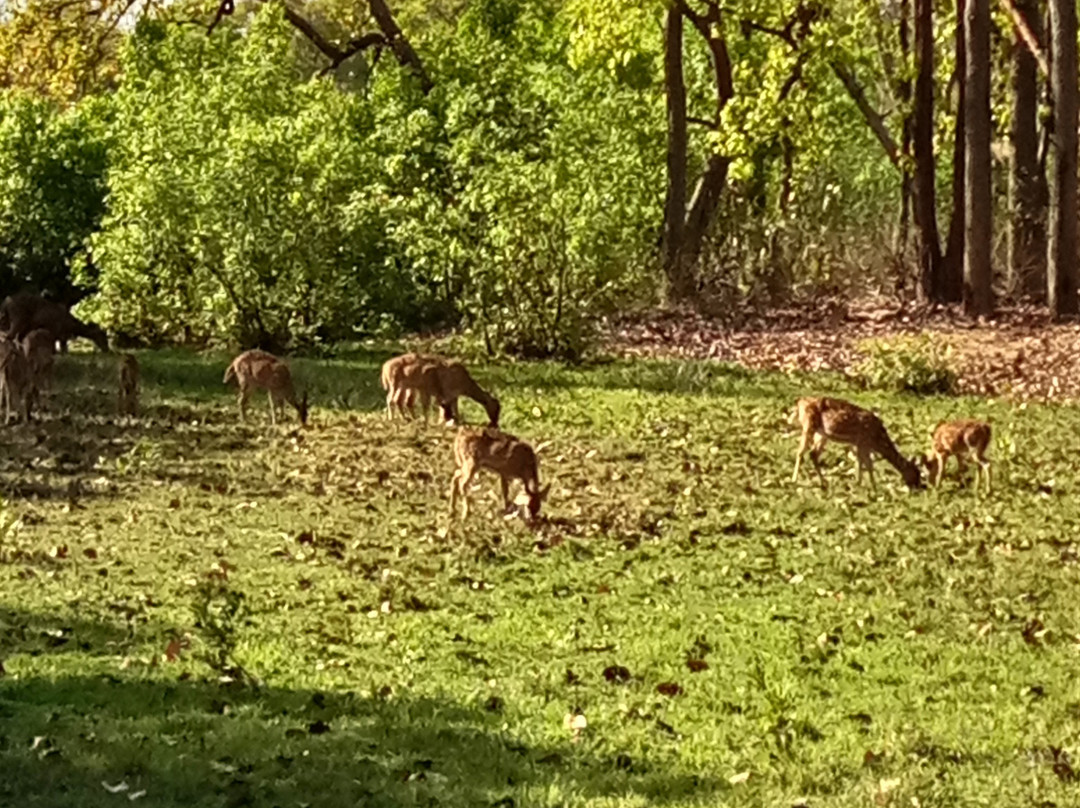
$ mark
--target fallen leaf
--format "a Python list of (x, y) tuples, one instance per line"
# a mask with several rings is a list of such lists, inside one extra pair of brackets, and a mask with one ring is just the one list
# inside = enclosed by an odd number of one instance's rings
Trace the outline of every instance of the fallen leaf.
[(104, 781), (100, 782), (104, 789), (110, 793), (120, 793), (128, 790), (130, 786), (125, 782), (121, 782), (115, 785), (111, 785)]
[(657, 685), (656, 690), (663, 695), (672, 697), (680, 695), (684, 692), (682, 687), (678, 684), (674, 682), (664, 682)]
[(737, 785), (746, 782), (750, 777), (751, 774), (748, 770), (731, 776), (728, 780), (731, 785)]

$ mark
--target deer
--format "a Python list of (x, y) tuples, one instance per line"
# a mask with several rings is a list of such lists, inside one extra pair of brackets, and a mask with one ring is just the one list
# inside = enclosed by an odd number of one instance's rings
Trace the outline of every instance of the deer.
[(136, 357), (131, 354), (121, 354), (118, 369), (119, 382), (118, 387), (118, 412), (122, 415), (137, 416), (140, 373), (140, 368)]
[(60, 345), (61, 352), (66, 353), (68, 341), (78, 337), (90, 339), (102, 352), (109, 352), (108, 336), (98, 324), (83, 321), (73, 316), (67, 308), (61, 304), (30, 293), (19, 293), (5, 298), (0, 307), (0, 329), (9, 339), (20, 340), (35, 329), (48, 329)]
[(393, 358), (384, 364), (382, 370), (382, 383), (387, 392), (387, 415), (392, 418), (395, 410), (402, 414), (411, 413), (418, 397), (426, 420), (430, 401), (435, 400), (442, 410), (444, 422), (459, 422), (458, 399), (463, 396), (472, 398), (483, 406), (489, 417), (489, 426), (497, 428), (501, 409), (500, 402), (478, 385), (461, 362), (438, 356), (412, 353)]
[(21, 410), (24, 422), (29, 423), (34, 395), (33, 377), (29, 362), (21, 347), (16, 343), (5, 339), (0, 341), (0, 404), (3, 408), (5, 424), (10, 424), (11, 416), (17, 405)]
[(478, 469), (489, 469), (500, 476), (505, 512), (509, 513), (513, 506), (510, 496), (510, 481), (521, 479), (527, 499), (526, 505), (529, 522), (538, 518), (542, 502), (547, 496), (550, 486), (540, 487), (537, 454), (530, 445), (516, 437), (491, 427), (477, 428), (461, 428), (455, 437), (454, 452), (456, 470), (451, 481), (450, 500), (451, 519), (456, 515), (458, 496), (462, 498), (462, 518), (468, 518), (468, 488)]
[(272, 425), (277, 424), (277, 411), (280, 407), (284, 418), (284, 402), (288, 402), (297, 412), (301, 424), (306, 425), (308, 414), (308, 398), (306, 390), (301, 400), (297, 400), (289, 367), (286, 362), (265, 351), (254, 349), (245, 352), (236, 357), (225, 372), (223, 383), (228, 384), (235, 379), (238, 385), (238, 403), (241, 421), (246, 423), (246, 409), (248, 398), (255, 389), (267, 390), (270, 405)]
[(873, 470), (873, 454), (877, 454), (898, 470), (909, 489), (921, 488), (920, 474), (918, 464), (902, 456), (889, 436), (881, 420), (873, 413), (847, 401), (828, 397), (814, 398), (799, 398), (788, 423), (800, 423), (802, 432), (791, 482), (797, 482), (803, 457), (808, 450), (823, 489), (826, 485), (818, 457), (829, 440), (850, 445), (855, 449), (858, 461), (857, 485), (861, 483), (864, 469), (868, 474), (872, 488), (876, 488)]
[(51, 379), (55, 358), (55, 347), (56, 341), (54, 335), (48, 329), (34, 329), (23, 338), (20, 346), (28, 362), (33, 383), (33, 397), (36, 404), (39, 394), (51, 389)]
[(991, 462), (986, 455), (991, 439), (991, 426), (986, 422), (968, 419), (938, 423), (933, 431), (931, 451), (923, 456), (922, 460), (935, 487), (940, 484), (949, 456), (956, 456), (959, 473), (962, 477), (966, 468), (965, 459), (972, 456), (977, 464), (976, 475), (976, 491), (978, 489), (981, 477), (985, 478), (987, 494), (991, 492)]

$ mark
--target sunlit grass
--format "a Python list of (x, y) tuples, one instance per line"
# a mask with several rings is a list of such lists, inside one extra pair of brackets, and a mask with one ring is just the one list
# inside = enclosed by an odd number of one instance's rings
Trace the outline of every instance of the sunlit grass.
[[(220, 384), (227, 357), (142, 354), (144, 417), (137, 423), (115, 418), (111, 358), (65, 357), (52, 410), (40, 423), (0, 431), (0, 476), (12, 525), (0, 526), (0, 805), (97, 806), (136, 805), (737, 805), (922, 806), (1074, 804), (1071, 762), (1080, 741), (1080, 688), (1073, 677), (1080, 626), (1077, 480), (1071, 436), (1080, 430), (1078, 409), (951, 398), (922, 399), (851, 393), (837, 379), (756, 375), (710, 363), (615, 363), (580, 369), (511, 364), (477, 368), (477, 377), (502, 397), (505, 429), (540, 444), (542, 477), (554, 486), (537, 529), (500, 518), (496, 478), (481, 474), (469, 522), (450, 522), (451, 430), (385, 421), (377, 369), (384, 355), (294, 364), (316, 407), (311, 428), (270, 427), (265, 399), (252, 403), (253, 422), (239, 426), (232, 392)], [(987, 499), (950, 476), (941, 490), (909, 493), (889, 466), (879, 462), (877, 493), (854, 487), (854, 462), (837, 446), (826, 450), (828, 492), (807, 475), (790, 483), (797, 437), (785, 418), (796, 395), (837, 392), (876, 408), (907, 455), (926, 449), (931, 427), (944, 416), (988, 417), (994, 425), (995, 494)], [(255, 684), (223, 684), (200, 659), (209, 635), (194, 619), (197, 585), (210, 574), (245, 598), (234, 657)]]

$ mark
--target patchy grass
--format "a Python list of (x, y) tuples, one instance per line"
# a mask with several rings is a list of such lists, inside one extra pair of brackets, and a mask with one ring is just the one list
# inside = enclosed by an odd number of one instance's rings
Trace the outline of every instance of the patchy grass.
[(63, 357), (51, 412), (37, 424), (0, 429), (0, 485), (7, 501), (0, 528), (0, 806), (141, 806), (564, 805), (1074, 805), (1079, 797), (1072, 762), (1080, 745), (1078, 487), (1072, 436), (1080, 432), (1080, 410), (967, 399), (848, 394), (878, 409), (906, 454), (924, 449), (936, 420), (957, 415), (990, 417), (994, 425), (995, 495), (983, 498), (951, 476), (940, 491), (907, 493), (895, 472), (880, 463), (878, 493), (853, 488), (854, 461), (836, 446), (826, 452), (830, 490), (790, 479), (797, 436), (785, 417), (797, 393), (844, 391), (837, 380), (761, 375), (704, 363), (616, 363), (583, 370), (513, 364), (478, 370), (503, 399), (506, 429), (540, 444), (543, 478), (554, 483), (540, 528), (498, 518), (497, 482), (481, 474), (468, 523), (449, 522), (450, 430), (385, 421), (375, 356), (295, 364), (317, 404), (311, 428), (270, 427), (263, 398), (247, 426), (238, 425), (232, 394), (220, 384), (226, 357), (143, 354), (143, 415), (138, 423), (114, 417), (112, 360), (98, 356)]

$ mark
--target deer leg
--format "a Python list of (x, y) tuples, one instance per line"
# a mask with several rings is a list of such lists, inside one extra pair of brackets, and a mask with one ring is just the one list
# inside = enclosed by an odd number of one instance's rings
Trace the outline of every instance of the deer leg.
[(425, 390), (421, 390), (419, 393), (419, 403), (425, 425), (429, 422), (429, 411), (431, 400), (430, 394)]
[(810, 447), (812, 435), (807, 431), (803, 431), (796, 455), (796, 461), (792, 477), (792, 483), (797, 482), (803, 457)]
[(509, 512), (512, 508), (512, 503), (510, 495), (510, 488), (508, 479), (504, 476), (500, 476), (501, 487), (504, 503), (504, 513)]
[(869, 478), (872, 491), (876, 489), (876, 483), (873, 470), (873, 460), (869, 450), (861, 448), (857, 449), (858, 471), (858, 475), (857, 484), (861, 484), (863, 471), (865, 470)]
[(457, 485), (456, 490), (452, 485), (451, 513), (454, 514), (454, 508), (457, 498), (456, 494), (460, 494), (462, 501), (462, 519), (467, 518), (468, 514), (468, 488), (475, 473), (475, 466), (467, 461), (463, 466), (456, 471), (454, 477), (454, 481)]
[(246, 388), (241, 387), (237, 399), (241, 423), (246, 423), (246, 416), (247, 404), (250, 393)]

